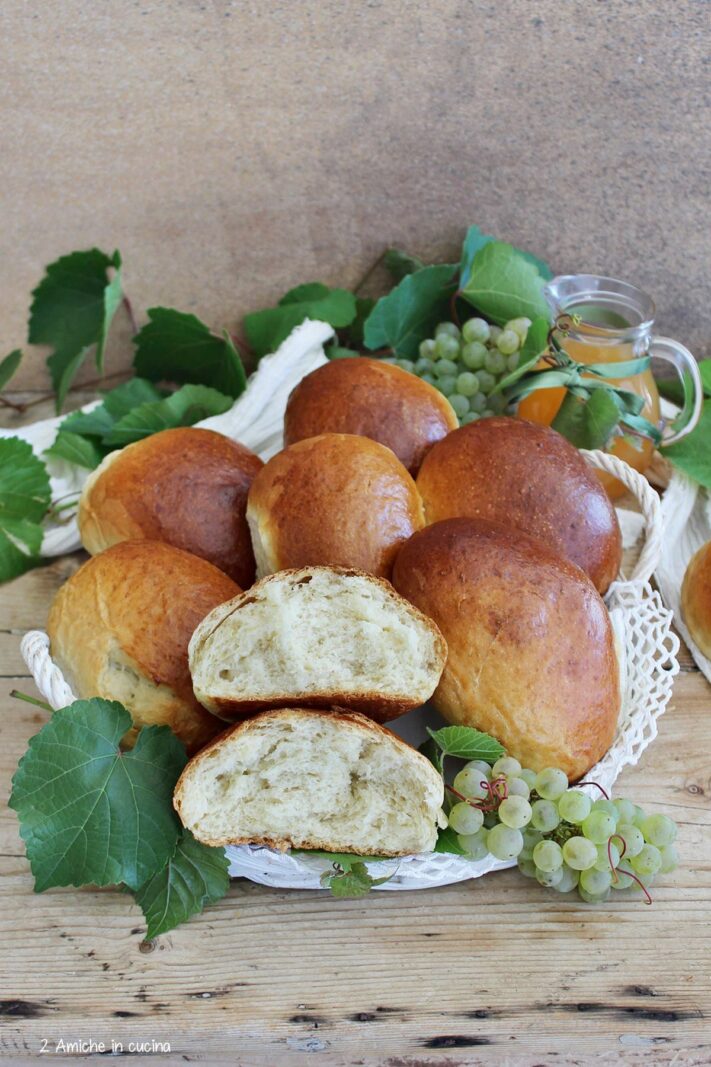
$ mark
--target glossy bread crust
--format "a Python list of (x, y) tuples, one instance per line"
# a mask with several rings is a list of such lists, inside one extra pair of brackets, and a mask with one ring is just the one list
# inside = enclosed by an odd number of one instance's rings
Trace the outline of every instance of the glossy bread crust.
[(414, 536), (399, 553), (392, 576), (396, 589), (435, 621), (448, 643), (448, 661), (432, 703), (450, 723), (473, 726), (492, 734), (524, 765), (539, 770), (547, 766), (561, 767), (575, 781), (603, 756), (613, 741), (620, 706), (619, 677), (612, 629), (606, 607), (592, 584), (579, 568), (559, 558), (525, 535), (480, 520), (454, 519), (435, 524)]
[(515, 418), (496, 417), (483, 419), (459, 429), (434, 446), (425, 459), (417, 479), (428, 523), (459, 517), (471, 517), (500, 523), (535, 537), (564, 558), (578, 565), (587, 573), (600, 593), (604, 594), (619, 572), (622, 554), (622, 539), (615, 511), (608, 496), (578, 450), (556, 431)]
[(402, 368), (366, 356), (331, 360), (303, 378), (290, 395), (285, 414), (284, 441), (287, 446), (304, 439), (326, 433), (341, 433), (362, 435), (391, 448), (410, 473), (415, 475), (430, 447), (458, 427), (458, 419), (448, 400), (437, 389)]
[(90, 478), (81, 497), (78, 519), (81, 538), (85, 548), (93, 555), (118, 542), (143, 538), (163, 541), (211, 562), (245, 589), (254, 581), (255, 564), (246, 518), (247, 494), (253, 479), (263, 465), (262, 460), (244, 446), (219, 433), (210, 430), (189, 427), (162, 431), (111, 454)]
[(170, 726), (191, 751), (195, 751), (223, 728), (223, 724), (199, 704), (193, 692), (188, 663), (188, 645), (194, 629), (215, 606), (241, 593), (237, 584), (208, 562), (161, 542), (125, 541), (88, 560), (60, 589), (51, 607), (48, 624), (51, 654), (80, 698), (100, 696), (125, 702), (137, 726), (157, 724)]
[(425, 523), (422, 505), (414, 480), (389, 448), (365, 437), (341, 434), (325, 434), (296, 443), (273, 457), (256, 477), (249, 492), (247, 514), (260, 577), (279, 570), (312, 565), (330, 565), (356, 569), (381, 577), (389, 578), (395, 554), (402, 543)]
[(708, 542), (697, 551), (688, 564), (684, 577), (681, 592), (681, 609), (683, 619), (693, 640), (706, 657), (711, 658), (711, 542)]

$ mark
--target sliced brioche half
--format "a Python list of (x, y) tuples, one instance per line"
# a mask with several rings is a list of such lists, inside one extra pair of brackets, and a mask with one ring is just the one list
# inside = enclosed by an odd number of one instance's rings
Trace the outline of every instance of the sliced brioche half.
[(395, 857), (434, 849), (443, 798), (443, 780), (427, 759), (390, 731), (355, 712), (306, 709), (279, 709), (266, 712), (225, 732), (187, 764), (175, 788), (174, 803), (181, 820), (199, 841), (213, 846), (252, 843), (283, 849), (290, 847)]
[(188, 650), (195, 695), (206, 708), (230, 722), (266, 708), (297, 706), (326, 707), (338, 706), (360, 711), (383, 723), (425, 702), (436, 688), (446, 660), (446, 644), (436, 625), (401, 596), (386, 581), (360, 572), (332, 567), (310, 567), (279, 572), (256, 583), (248, 592), (236, 597), (211, 612), (195, 630)]

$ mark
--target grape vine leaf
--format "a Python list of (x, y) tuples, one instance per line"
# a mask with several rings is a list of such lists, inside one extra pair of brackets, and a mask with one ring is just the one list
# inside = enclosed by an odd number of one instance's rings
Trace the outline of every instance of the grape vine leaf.
[(598, 449), (606, 447), (620, 419), (621, 410), (612, 391), (604, 389), (594, 389), (587, 398), (579, 397), (568, 391), (551, 425), (579, 449)]
[(58, 711), (31, 740), (14, 776), (10, 806), (18, 813), (20, 828), (38, 893), (53, 886), (125, 884), (136, 890), (171, 859), (179, 834), (179, 824), (172, 805), (173, 788), (186, 761), (184, 748), (168, 727), (143, 727), (132, 750), (121, 751), (118, 744), (133, 722), (129, 713), (120, 703), (95, 698), (77, 701)]
[(143, 911), (147, 924), (146, 938), (152, 938), (174, 928), (225, 896), (229, 888), (229, 862), (222, 848), (207, 846), (197, 841), (187, 829), (183, 829), (174, 851), (167, 864), (156, 871), (135, 893), (135, 899)]
[(206, 385), (235, 398), (242, 394), (246, 386), (246, 374), (238, 353), (227, 331), (220, 338), (211, 333), (208, 327), (194, 315), (163, 307), (155, 307), (148, 310), (149, 321), (134, 338), (135, 352), (134, 365), (137, 375), (152, 381), (163, 381)]
[(364, 338), (366, 347), (372, 350), (384, 347), (393, 349), (398, 356), (405, 358), (416, 357), (420, 342), (429, 336), (438, 322), (444, 318), (449, 318), (449, 299), (456, 287), (454, 276), (455, 269), (450, 263), (426, 267), (407, 276), (387, 295), (379, 299), (365, 323)]
[(117, 250), (110, 256), (96, 248), (85, 251), (78, 251), (59, 258), (48, 266), (44, 277), (34, 291), (30, 312), (28, 339), (30, 343), (50, 345), (54, 349), (47, 362), (56, 396), (56, 411), (61, 411), (70, 384), (91, 348), (95, 346), (95, 358), (98, 371), (103, 373), (103, 354), (111, 322), (122, 297), (121, 282), (121, 256)]
[(711, 400), (705, 400), (698, 424), (694, 430), (676, 443), (663, 447), (659, 450), (671, 463), (701, 485), (711, 489)]
[(232, 407), (233, 398), (208, 387), (200, 385), (184, 385), (173, 394), (160, 400), (141, 404), (116, 421), (103, 438), (104, 444), (115, 447), (121, 447), (166, 429), (192, 425), (206, 418), (223, 413)]
[(163, 400), (166, 394), (152, 383), (140, 378), (132, 378), (104, 394), (101, 403), (88, 411), (77, 411), (67, 416), (60, 425), (60, 429), (96, 439), (100, 441), (110, 432), (117, 421), (140, 405)]
[[(468, 228), (464, 241), (460, 265), (460, 288), (464, 288), (470, 277), (473, 261), (476, 254), (483, 246), (497, 240), (491, 235), (484, 234), (477, 225), (473, 225)], [(553, 273), (545, 262), (527, 251), (516, 248), (515, 251), (533, 266), (545, 281), (549, 281), (553, 277)]]
[(356, 858), (355, 862), (350, 862), (347, 867), (343, 867), (342, 863), (334, 864), (333, 869), (325, 871), (321, 877), (321, 884), (330, 889), (332, 896), (340, 898), (358, 898), (367, 895), (371, 889), (390, 880), (392, 875), (377, 878), (373, 878), (369, 873), (365, 863)]
[(43, 462), (36, 456), (28, 443), (17, 437), (0, 438), (0, 582), (7, 581), (22, 574), (38, 564), (43, 538), (42, 520), (50, 504), (51, 496), (49, 476)]
[(435, 845), (434, 852), (447, 853), (458, 855), (467, 855), (467, 851), (459, 843), (457, 833), (449, 826), (439, 831), (437, 841)]
[(505, 751), (504, 747), (493, 737), (472, 727), (462, 726), (448, 726), (435, 731), (428, 728), (428, 734), (441, 750), (444, 755), (449, 755), (470, 760), (482, 760), (493, 764)]
[(353, 294), (345, 290), (336, 288), (332, 289), (318, 281), (301, 285), (287, 292), (280, 300), (277, 306), (245, 315), (244, 326), (248, 341), (255, 355), (259, 358), (275, 351), (296, 326), (308, 319), (326, 322), (336, 328), (348, 327), (354, 320), (357, 313), (356, 300)]
[(103, 451), (92, 438), (65, 430), (60, 427), (54, 442), (43, 454), (48, 457), (67, 461), (81, 467), (92, 470), (100, 463), (104, 455)]
[(0, 363), (0, 390), (4, 389), (19, 367), (22, 359), (22, 353), (20, 349), (16, 349), (7, 355)]
[(502, 326), (510, 319), (524, 316), (533, 320), (539, 317), (550, 318), (550, 314), (543, 292), (544, 279), (528, 256), (504, 242), (493, 240), (481, 246), (474, 256), (470, 273), (465, 285), (461, 289), (461, 296), (492, 322)]

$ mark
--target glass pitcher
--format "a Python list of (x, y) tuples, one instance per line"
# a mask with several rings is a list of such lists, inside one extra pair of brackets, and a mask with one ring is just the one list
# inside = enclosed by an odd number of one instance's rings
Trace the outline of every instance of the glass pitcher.
[[(561, 345), (571, 358), (581, 363), (619, 362), (647, 355), (670, 362), (680, 376), (687, 374), (692, 385), (684, 407), (669, 424), (661, 418), (659, 393), (650, 368), (632, 378), (611, 380), (616, 386), (636, 392), (645, 402), (641, 414), (661, 429), (665, 445), (677, 440), (693, 430), (700, 416), (703, 394), (697, 363), (687, 348), (673, 340), (652, 335), (655, 307), (651, 297), (631, 284), (610, 277), (583, 274), (557, 276), (543, 288), (555, 321), (561, 314), (579, 317), (579, 322), (572, 324), (566, 335), (559, 338)], [(535, 391), (519, 404), (518, 415), (534, 422), (547, 425), (553, 421), (565, 395), (563, 387)], [(651, 461), (655, 445), (645, 438), (633, 441), (619, 436), (608, 450), (639, 471), (644, 471)], [(611, 496), (617, 497), (625, 491), (622, 483), (602, 472), (600, 476)]]

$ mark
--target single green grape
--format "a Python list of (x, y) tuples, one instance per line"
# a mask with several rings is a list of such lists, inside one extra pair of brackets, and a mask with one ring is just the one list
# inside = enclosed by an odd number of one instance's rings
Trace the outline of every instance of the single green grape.
[(436, 345), (434, 339), (428, 339), (422, 341), (419, 346), (419, 356), (423, 359), (433, 360), (437, 358), (436, 353)]
[(610, 856), (612, 859), (612, 866), (617, 867), (620, 860), (620, 848), (613, 842), (609, 842), (609, 855), (608, 852), (608, 843), (600, 844), (597, 850), (598, 854), (598, 858), (594, 866), (598, 870), (610, 870)]
[(470, 408), (469, 401), (466, 396), (461, 395), (459, 392), (447, 393), (451, 405), (458, 417), (461, 418), (468, 413)]
[[(487, 400), (486, 396), (481, 391), (470, 398), (470, 407), (472, 412), (480, 416), (486, 408)], [(481, 381), (480, 386), (481, 388)]]
[(597, 811), (593, 809), (590, 814), (586, 817), (582, 823), (582, 830), (585, 837), (596, 844), (601, 844), (607, 841), (614, 832), (616, 828), (616, 819), (604, 811)]
[(599, 904), (604, 903), (610, 898), (610, 891), (609, 889), (602, 894), (592, 894), (585, 890), (578, 884), (578, 892), (581, 899), (587, 903), (592, 904)]
[(414, 373), (421, 377), (424, 374), (429, 374), (433, 368), (433, 364), (432, 359), (421, 357), (414, 363)]
[(433, 372), (435, 376), (440, 378), (451, 375), (456, 376), (458, 372), (458, 368), (457, 363), (453, 360), (448, 358), (442, 357), (438, 362), (433, 365)]
[(487, 780), (485, 775), (479, 769), (468, 764), (458, 772), (453, 781), (453, 786), (456, 791), (471, 799), (482, 799), (489, 796), (489, 791), (486, 784)]
[(466, 321), (462, 327), (462, 336), (466, 342), (484, 342), (488, 340), (490, 335), (490, 328), (488, 323), (483, 318), (475, 317)]
[(530, 788), (526, 781), (520, 776), (507, 777), (507, 791), (509, 796), (516, 795), (528, 800), (530, 793)]
[(571, 867), (577, 870), (582, 871), (593, 867), (597, 859), (597, 850), (595, 846), (592, 842), (581, 836), (573, 836), (566, 841), (563, 846), (563, 855), (566, 863)]
[(458, 842), (462, 848), (464, 848), (470, 858), (474, 860), (479, 860), (484, 858), (489, 854), (486, 842), (487, 831), (483, 830), (471, 835), (458, 835)]
[(463, 346), (461, 353), (461, 360), (468, 369), (473, 370), (479, 370), (484, 366), (487, 350), (485, 346), (479, 342), (474, 341)]
[(522, 769), (519, 761), (512, 757), (508, 756), (503, 756), (496, 760), (492, 767), (492, 778), (502, 775), (517, 775)]
[(438, 359), (446, 359), (450, 360), (458, 358), (460, 351), (460, 345), (458, 340), (449, 333), (443, 333), (436, 338), (435, 345), (435, 353)]
[(656, 846), (649, 844), (645, 844), (640, 852), (635, 856), (631, 858), (631, 864), (636, 873), (640, 875), (652, 875), (658, 872), (662, 864), (662, 856), (660, 851)]
[(412, 360), (404, 359), (397, 359), (395, 365), (404, 370), (413, 374), (415, 369), (415, 364)]
[(456, 392), (456, 376), (452, 374), (445, 374), (436, 381), (436, 385), (440, 392), (449, 398)]
[(599, 895), (607, 891), (610, 887), (612, 883), (612, 875), (610, 870), (599, 870), (594, 867), (581, 871), (579, 885), (589, 893), (595, 895)]
[(520, 829), (507, 826), (502, 823), (498, 823), (490, 829), (487, 838), (487, 847), (494, 857), (501, 860), (507, 860), (517, 858), (523, 847), (523, 836)]
[(502, 374), (506, 368), (506, 363), (505, 356), (497, 349), (492, 349), (487, 352), (484, 362), (484, 366), (485, 370), (492, 374), (497, 375)]
[(491, 325), (490, 330), (489, 343), (491, 347), (495, 346), (499, 336), (503, 332), (501, 328), (495, 325)]
[(558, 810), (561, 818), (574, 824), (580, 825), (586, 819), (590, 812), (592, 805), (590, 798), (585, 794), (577, 790), (568, 790), (561, 795), (558, 801)]
[(535, 777), (533, 788), (543, 800), (556, 800), (565, 793), (568, 787), (568, 779), (564, 771), (559, 768), (548, 767), (541, 770)]
[(617, 809), (619, 821), (625, 823), (634, 821), (635, 805), (630, 801), (624, 798), (619, 798), (612, 801), (616, 809)]
[(457, 379), (457, 392), (466, 397), (471, 397), (479, 391), (479, 381), (476, 375), (470, 372), (462, 372)]
[(563, 864), (563, 852), (560, 846), (555, 842), (549, 839), (543, 839), (535, 847), (533, 853), (533, 860), (541, 871), (549, 872), (560, 869)]
[(470, 411), (460, 419), (460, 424), (463, 426), (469, 425), (470, 423), (475, 422), (480, 418), (479, 414), (473, 411)]
[(537, 873), (537, 869), (534, 862), (532, 861), (530, 857), (524, 857), (523, 853), (521, 853), (518, 858), (517, 862), (519, 870), (525, 877), (531, 878), (535, 878)]
[(453, 322), (449, 321), (439, 322), (435, 328), (434, 335), (436, 340), (437, 339), (442, 336), (450, 336), (454, 338), (458, 341), (461, 336), (461, 332), (458, 326)]
[(624, 840), (625, 844), (624, 855), (624, 859), (631, 859), (639, 854), (644, 846), (644, 837), (641, 830), (632, 823), (619, 823), (616, 828), (615, 833)]
[(496, 345), (500, 352), (505, 356), (511, 355), (519, 349), (521, 342), (519, 335), (515, 330), (508, 329), (504, 329), (498, 337), (496, 341)]
[(556, 804), (551, 801), (545, 800), (538, 800), (533, 803), (532, 808), (532, 825), (538, 830), (545, 833), (553, 830), (560, 824), (560, 816)]
[(662, 861), (660, 868), (660, 873), (669, 873), (677, 868), (679, 862), (679, 858), (677, 850), (674, 844), (663, 845), (660, 850)]
[(613, 802), (606, 798), (600, 798), (593, 801), (592, 808), (592, 812), (605, 812), (617, 823), (619, 820), (619, 813)]
[(464, 835), (470, 835), (479, 831), (483, 826), (483, 812), (479, 809), (465, 802), (459, 802), (453, 806), (448, 817), (449, 824), (456, 833)]
[(647, 842), (658, 847), (663, 847), (672, 844), (676, 838), (677, 832), (676, 824), (669, 818), (662, 814), (654, 814), (647, 817), (642, 824), (640, 828)]
[(520, 317), (508, 321), (505, 325), (504, 330), (512, 330), (516, 332), (519, 337), (521, 345), (523, 344), (526, 338), (529, 329), (531, 325), (531, 319), (524, 317)]
[(539, 868), (536, 872), (536, 880), (543, 886), (549, 888), (555, 888), (562, 879), (563, 877), (563, 872), (562, 867), (551, 871), (544, 871)]
[(485, 370), (481, 370), (475, 373), (479, 381), (479, 386), (481, 391), (486, 397), (496, 385), (496, 379), (494, 375)]
[(579, 872), (571, 868), (565, 863), (561, 869), (562, 873), (561, 879), (554, 887), (558, 892), (565, 893), (571, 892), (578, 886), (579, 878)]
[(483, 418), (489, 418), (494, 417), (497, 413), (490, 407), (486, 407), (480, 416)]
[(524, 768), (518, 773), (518, 777), (522, 778), (528, 785), (530, 790), (534, 789), (537, 772), (529, 768)]
[(519, 796), (509, 796), (500, 803), (498, 810), (499, 819), (506, 826), (516, 829), (521, 829), (530, 822), (532, 813), (531, 806), (527, 800)]

